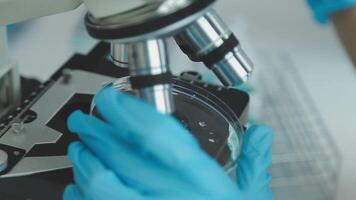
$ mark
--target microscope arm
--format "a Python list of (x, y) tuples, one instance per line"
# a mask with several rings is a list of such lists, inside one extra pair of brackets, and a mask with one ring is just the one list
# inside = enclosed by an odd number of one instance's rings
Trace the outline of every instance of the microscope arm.
[(148, 0), (129, 0), (131, 1), (123, 0), (59, 0), (0, 0), (0, 26), (2, 26), (31, 19), (40, 17), (72, 10), (76, 8), (84, 2), (84, 3), (88, 8), (93, 15), (98, 18), (105, 17), (112, 15), (130, 10), (139, 6), (143, 5)]
[(21, 97), (20, 78), (17, 65), (15, 61), (10, 59), (8, 53), (8, 48), (6, 30), (6, 25), (19, 22), (38, 17), (44, 16), (69, 10), (76, 8), (81, 4), (81, 0), (0, 0), (0, 118), (9, 111), (19, 105), (21, 101)]
[(68, 11), (77, 8), (81, 4), (81, 0), (0, 0), (0, 26), (2, 26), (19, 22), (31, 19), (49, 15), (53, 14)]
[[(75, 9), (83, 3), (87, 6), (89, 10), (95, 17), (99, 18), (106, 17), (130, 10), (137, 7), (144, 5), (148, 0), (129, 0), (131, 1), (123, 0), (64, 0), (0, 0), (0, 71), (1, 73), (2, 66), (7, 60), (7, 46), (6, 31), (4, 26), (15, 23), (31, 19), (49, 15), (63, 12)], [(2, 76), (0, 72), (0, 81)]]
[(20, 103), (21, 97), (20, 80), (16, 63), (14, 60), (9, 59), (7, 47), (6, 25), (28, 20), (31, 19), (67, 11), (75, 9), (83, 3), (87, 6), (92, 15), (98, 18), (106, 17), (130, 10), (145, 4), (147, 0), (129, 0), (131, 1), (123, 0), (0, 0), (0, 117), (5, 114), (8, 110), (12, 109)]

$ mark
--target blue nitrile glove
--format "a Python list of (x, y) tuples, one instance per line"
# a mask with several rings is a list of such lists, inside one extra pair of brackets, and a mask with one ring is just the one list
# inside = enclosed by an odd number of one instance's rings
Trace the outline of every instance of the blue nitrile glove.
[(267, 171), (271, 163), (271, 147), (274, 134), (270, 128), (263, 126), (255, 126), (249, 129), (244, 137), (244, 142), (242, 152), (238, 162), (239, 167), (237, 173), (238, 180), (235, 184), (227, 175), (219, 164), (203, 151), (193, 136), (177, 121), (172, 117), (158, 113), (152, 106), (142, 101), (112, 89), (105, 89), (96, 96), (97, 107), (106, 122), (79, 112), (72, 113), (68, 121), (69, 129), (79, 135), (82, 141), (71, 144), (69, 150), (69, 157), (73, 164), (75, 184), (67, 187), (64, 196), (64, 200), (143, 200), (147, 199), (164, 200), (184, 199), (205, 200), (272, 200), (273, 198), (269, 185), (271, 178)]
[(331, 14), (337, 11), (343, 10), (349, 8), (353, 6), (356, 6), (356, 0), (307, 0), (308, 3), (313, 12), (315, 19), (320, 23), (324, 24), (328, 22), (329, 16)]

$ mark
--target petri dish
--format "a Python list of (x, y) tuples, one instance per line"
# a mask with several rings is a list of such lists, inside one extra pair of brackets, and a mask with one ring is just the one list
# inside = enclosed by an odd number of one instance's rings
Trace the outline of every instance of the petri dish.
[[(240, 153), (242, 142), (242, 136), (244, 133), (244, 129), (235, 113), (233, 112), (225, 102), (220, 99), (207, 89), (187, 82), (178, 78), (174, 78), (172, 94), (175, 101), (176, 112), (173, 114), (190, 132), (199, 141), (201, 148), (217, 161), (232, 178), (235, 178), (236, 160)], [(102, 87), (112, 87), (122, 92), (132, 93), (129, 77), (124, 77), (106, 84)], [(95, 102), (92, 102), (91, 107), (91, 114), (100, 117), (95, 108)]]

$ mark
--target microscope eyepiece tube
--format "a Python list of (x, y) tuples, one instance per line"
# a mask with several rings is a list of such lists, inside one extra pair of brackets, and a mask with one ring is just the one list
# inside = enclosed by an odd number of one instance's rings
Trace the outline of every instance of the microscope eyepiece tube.
[[(171, 75), (169, 69), (169, 64), (165, 41), (162, 39), (151, 39), (133, 43), (119, 44), (112, 43), (113, 48), (118, 47), (127, 51), (127, 60), (120, 60), (128, 64), (127, 65), (129, 70), (131, 87), (132, 87), (135, 95), (140, 98), (154, 105), (160, 112), (170, 114), (174, 112), (174, 103), (172, 95), (171, 80)], [(124, 54), (116, 54), (120, 56)], [(115, 57), (115, 54), (111, 55)]]
[(175, 35), (175, 40), (185, 54), (188, 55), (191, 60), (197, 62), (202, 62), (215, 73), (222, 83), (227, 86), (234, 86), (242, 83), (246, 81), (252, 72), (253, 64), (242, 49), (238, 40), (214, 10), (210, 9), (205, 15), (201, 17), (181, 32)]

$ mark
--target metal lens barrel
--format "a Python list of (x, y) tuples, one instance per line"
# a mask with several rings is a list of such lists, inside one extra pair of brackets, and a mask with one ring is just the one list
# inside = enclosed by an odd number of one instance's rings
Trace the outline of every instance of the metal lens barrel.
[[(132, 43), (120, 44), (120, 48), (125, 49), (127, 60), (127, 64), (130, 75), (130, 82), (136, 96), (147, 101), (155, 106), (160, 112), (170, 114), (174, 112), (174, 102), (172, 97), (171, 84), (171, 74), (170, 74), (168, 57), (165, 40), (161, 39), (153, 39)], [(122, 54), (116, 54), (120, 57), (112, 58), (115, 60), (121, 59)], [(111, 55), (115, 57), (115, 54)]]
[(181, 32), (175, 36), (175, 40), (185, 54), (188, 55), (191, 60), (197, 62), (203, 62), (208, 68), (212, 70), (224, 85), (228, 86), (232, 86), (240, 84), (246, 81), (252, 72), (253, 64), (242, 49), (238, 40), (214, 10), (211, 9), (205, 14)]

